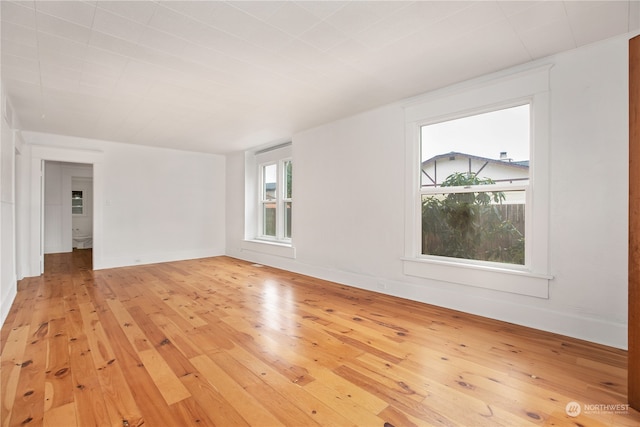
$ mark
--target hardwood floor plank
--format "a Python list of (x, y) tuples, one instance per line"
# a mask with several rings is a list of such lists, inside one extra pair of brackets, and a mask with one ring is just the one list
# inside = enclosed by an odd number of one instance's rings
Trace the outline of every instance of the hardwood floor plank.
[(414, 427), (418, 427), (424, 425), (423, 421), (416, 419), (402, 412), (397, 410), (393, 406), (388, 406), (379, 414), (381, 418), (385, 419), (385, 426), (393, 426)]
[[(303, 388), (281, 375), (269, 365), (256, 358), (248, 351), (240, 347), (236, 347), (221, 353), (226, 353), (252, 373), (257, 377), (260, 378), (276, 391), (284, 395), (306, 414), (311, 414), (314, 420), (319, 424), (329, 426), (340, 426), (357, 425), (346, 418), (335, 409), (330, 406), (325, 404)], [(267, 408), (271, 405), (265, 405)]]
[(144, 334), (131, 315), (119, 300), (110, 299), (106, 303), (118, 321), (128, 340), (135, 350), (139, 352), (151, 349), (153, 345)]
[(54, 408), (45, 412), (43, 422), (43, 427), (57, 427), (69, 425), (77, 425), (76, 408), (75, 400), (73, 402)]
[(285, 426), (249, 392), (239, 384), (206, 355), (201, 355), (195, 357), (190, 360), (195, 367), (212, 386), (219, 390), (223, 390), (225, 398), (246, 421), (249, 425), (281, 426)]
[[(423, 401), (428, 401), (430, 407), (443, 408), (444, 413), (452, 413), (462, 401), (466, 410), (460, 417), (468, 417), (466, 424), (482, 424), (485, 420), (495, 424), (497, 419), (508, 421), (506, 425), (516, 425), (523, 422), (519, 417), (511, 414), (497, 405), (504, 395), (508, 398), (519, 394), (534, 397), (539, 401), (541, 407), (547, 407), (547, 401), (553, 408), (557, 408), (556, 402), (571, 402), (571, 398), (539, 387), (535, 384), (522, 382), (504, 373), (481, 368), (477, 373), (473, 372), (477, 367), (472, 364), (457, 365), (448, 361), (441, 361), (448, 367), (440, 366), (433, 361), (428, 362), (429, 368), (423, 371), (412, 366), (407, 369), (405, 361), (399, 365), (391, 365), (371, 355), (364, 355), (347, 366), (367, 377), (385, 385), (385, 389), (420, 397), (424, 396)], [(478, 388), (482, 388), (482, 393), (475, 393)], [(449, 399), (442, 399), (446, 395)]]
[[(372, 413), (377, 413), (387, 406), (387, 402), (378, 398), (374, 395), (358, 387), (354, 387), (353, 383), (346, 381), (332, 370), (321, 366), (314, 361), (312, 353), (300, 352), (298, 348), (292, 345), (280, 346), (279, 355), (285, 363), (297, 366), (305, 366), (310, 380), (304, 381), (292, 381), (309, 391), (313, 386), (307, 389), (307, 385), (313, 383), (317, 384), (320, 383), (325, 385), (332, 390), (337, 395), (343, 396), (348, 398), (348, 400)], [(278, 342), (274, 341), (270, 344), (272, 348), (276, 346)]]
[[(45, 394), (44, 384), (45, 384), (47, 356), (47, 339), (49, 335), (49, 317), (46, 307), (31, 312), (31, 321), (29, 325), (28, 344), (21, 361), (18, 362), (20, 368), (16, 397), (9, 424), (10, 426), (28, 423), (32, 425), (42, 425), (44, 412)], [(43, 285), (42, 281), (39, 285), (40, 290)]]
[(82, 303), (77, 306), (84, 326), (84, 330), (89, 333), (86, 334), (92, 357), (96, 366), (101, 367), (105, 366), (115, 359), (113, 351), (106, 335), (103, 329), (96, 310), (92, 303)]
[(96, 368), (98, 378), (111, 424), (117, 426), (122, 424), (121, 420), (127, 420), (132, 425), (143, 418), (135, 402), (107, 336), (103, 328), (93, 304), (87, 303), (81, 303), (79, 309), (85, 325), (90, 325), (90, 332), (87, 336), (90, 353)]
[(205, 353), (197, 344), (196, 345), (188, 334), (190, 330), (184, 332), (172, 321), (170, 316), (168, 316), (157, 314), (150, 314), (149, 317), (151, 322), (156, 325), (162, 333), (178, 350), (187, 360)]
[[(97, 311), (100, 321), (104, 326), (104, 331), (111, 345), (116, 360), (108, 368), (115, 367), (120, 369), (126, 382), (126, 387), (129, 393), (114, 390), (114, 399), (119, 400), (118, 405), (127, 408), (135, 406), (140, 410), (141, 418), (137, 417), (137, 411), (122, 411), (120, 421), (124, 426), (124, 420), (131, 427), (138, 427), (144, 424), (156, 426), (177, 426), (179, 422), (165, 401), (146, 370), (137, 352), (125, 334), (114, 313), (110, 309), (106, 300), (104, 304), (105, 309)], [(105, 401), (108, 402), (110, 394), (108, 387), (105, 391)], [(124, 401), (131, 396), (134, 401)]]
[(211, 359), (230, 375), (239, 385), (250, 393), (260, 402), (267, 407), (271, 413), (285, 425), (296, 426), (305, 426), (318, 425), (311, 416), (298, 408), (290, 399), (277, 390), (270, 386), (269, 381), (268, 374), (264, 372), (257, 376), (243, 368), (243, 365), (225, 351), (210, 355)]
[(305, 368), (291, 363), (288, 363), (279, 356), (280, 345), (269, 345), (271, 342), (260, 337), (255, 337), (241, 330), (236, 330), (233, 326), (221, 321), (217, 326), (216, 333), (223, 335), (231, 342), (246, 349), (259, 359), (273, 367), (282, 375), (291, 381), (301, 385), (305, 383), (314, 380)]
[(210, 320), (207, 326), (194, 329), (187, 332), (188, 337), (201, 352), (202, 354), (206, 354), (224, 349), (228, 349), (234, 346), (233, 342), (220, 334), (220, 330), (218, 327), (221, 321), (219, 320)]
[[(216, 425), (210, 416), (212, 411), (210, 407), (201, 404), (198, 400), (191, 396), (176, 403), (171, 405), (171, 409), (180, 420), (180, 426), (205, 427), (212, 427)], [(238, 425), (236, 424), (231, 424), (230, 418), (225, 418), (225, 425)]]
[(70, 363), (72, 367), (68, 372), (72, 378), (73, 384), (72, 393), (73, 399), (76, 404), (78, 425), (109, 427), (111, 425), (100, 384), (96, 372), (96, 367), (91, 356), (91, 351), (86, 336), (82, 336), (70, 343)]
[(19, 376), (21, 371), (21, 366), (26, 348), (29, 330), (28, 325), (23, 325), (10, 330), (0, 358), (0, 389), (2, 392), (2, 403), (0, 411), (0, 425), (5, 426), (9, 424), (13, 408), (17, 393)]
[(456, 423), (438, 409), (432, 408), (421, 404), (421, 403), (407, 397), (405, 393), (406, 388), (401, 386), (401, 390), (397, 390), (386, 388), (380, 383), (367, 376), (363, 375), (345, 365), (336, 369), (335, 372), (354, 385), (365, 390), (384, 401), (392, 401), (394, 407), (401, 410), (411, 416), (427, 421), (429, 424), (447, 426), (455, 426)]
[(223, 395), (224, 391), (219, 389), (211, 383), (211, 379), (206, 378), (200, 374), (196, 375), (194, 374), (181, 377), (180, 379), (184, 385), (190, 392), (192, 397), (207, 414), (213, 424), (219, 426), (250, 426), (244, 418), (226, 399)]
[[(337, 387), (326, 384), (319, 381), (315, 381), (308, 384), (304, 387), (305, 391), (327, 406), (332, 408), (346, 418), (352, 423), (356, 425), (382, 425), (386, 422), (375, 413), (363, 407), (357, 402), (351, 399), (351, 393), (347, 390), (339, 391)], [(351, 389), (357, 388), (357, 385), (352, 385)]]
[(59, 329), (64, 328), (65, 318), (51, 320), (49, 324), (53, 331), (58, 331), (46, 339), (46, 347), (47, 355), (45, 371), (45, 385), (49, 387), (45, 402), (45, 411), (72, 403), (73, 399), (72, 393), (73, 385), (70, 373), (70, 369), (69, 338), (65, 329)]
[[(3, 329), (3, 331), (8, 330), (12, 328), (30, 324), (36, 299), (41, 285), (44, 280), (40, 277), (36, 278), (30, 278), (24, 279), (18, 283), (18, 292), (14, 302), (5, 322)], [(6, 338), (6, 333), (3, 333), (3, 345), (4, 347), (4, 341)]]
[(151, 286), (166, 305), (170, 307), (193, 327), (205, 326), (207, 322), (200, 318), (194, 309), (198, 309), (198, 305), (194, 304), (186, 295), (172, 294), (166, 291), (166, 285), (152, 283)]
[(159, 353), (160, 358), (164, 361), (176, 377), (180, 377), (194, 372), (195, 368), (190, 363), (188, 359), (178, 350), (174, 344), (152, 320), (150, 316), (146, 315), (139, 307), (132, 307), (129, 311), (142, 332), (153, 346), (155, 352)]
[[(300, 386), (281, 375), (268, 364), (263, 362), (255, 357), (248, 351), (240, 347), (236, 347), (232, 349), (220, 353), (226, 353), (243, 366), (245, 370), (250, 372), (267, 383), (275, 392), (285, 396), (306, 414), (310, 414), (317, 423), (321, 425), (332, 426), (346, 426), (355, 424), (346, 418), (334, 408), (324, 403), (305, 390)], [(268, 408), (272, 405), (268, 400), (262, 405)]]
[(176, 375), (171, 369), (169, 365), (155, 349), (151, 349), (138, 352), (142, 362), (160, 392), (168, 405), (176, 403), (191, 396), (190, 392), (184, 386)]
[[(234, 426), (375, 426), (388, 427), (436, 425), (477, 427), (546, 425), (565, 426), (640, 426), (640, 413), (626, 406), (627, 355), (625, 351), (364, 290), (226, 257), (92, 271), (90, 250), (46, 256), (44, 276), (21, 280), (13, 306), (0, 333), (0, 426), (33, 426), (80, 427), (99, 425), (115, 427)], [(568, 403), (576, 402), (583, 412), (574, 418), (565, 410)]]

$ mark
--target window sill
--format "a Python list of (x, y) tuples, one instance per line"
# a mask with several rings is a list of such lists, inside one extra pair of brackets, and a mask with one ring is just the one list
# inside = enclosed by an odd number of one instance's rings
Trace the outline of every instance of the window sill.
[(473, 265), (450, 261), (410, 258), (403, 258), (403, 272), (407, 275), (453, 283), (482, 288), (547, 299), (549, 298), (549, 281), (554, 277), (544, 274), (539, 274), (528, 271), (488, 266)]
[(254, 239), (243, 240), (241, 249), (244, 251), (248, 251), (288, 258), (295, 259), (295, 247), (288, 243)]

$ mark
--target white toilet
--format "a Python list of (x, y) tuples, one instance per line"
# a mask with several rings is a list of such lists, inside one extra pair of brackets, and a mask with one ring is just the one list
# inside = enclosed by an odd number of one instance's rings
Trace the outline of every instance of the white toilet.
[(89, 234), (85, 234), (81, 233), (79, 229), (74, 229), (72, 238), (73, 240), (73, 248), (81, 249), (92, 248), (92, 236)]

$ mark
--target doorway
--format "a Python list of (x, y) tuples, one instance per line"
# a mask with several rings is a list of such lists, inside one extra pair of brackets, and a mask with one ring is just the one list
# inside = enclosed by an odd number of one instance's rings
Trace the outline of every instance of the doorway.
[(48, 256), (54, 254), (70, 253), (75, 250), (79, 250), (91, 252), (93, 245), (94, 215), (93, 202), (93, 164), (52, 161), (44, 161), (42, 217), (43, 233), (43, 261), (45, 265)]

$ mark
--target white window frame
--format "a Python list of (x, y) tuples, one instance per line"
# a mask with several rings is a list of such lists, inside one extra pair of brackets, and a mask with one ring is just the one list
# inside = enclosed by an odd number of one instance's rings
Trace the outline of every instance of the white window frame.
[[(406, 145), (406, 164), (405, 255), (403, 259), (404, 274), (444, 282), (453, 283), (543, 298), (549, 297), (548, 247), (549, 205), (549, 78), (550, 66), (543, 66), (514, 73), (501, 73), (448, 88), (415, 99), (405, 105)], [(531, 125), (530, 162), (529, 183), (525, 185), (491, 186), (491, 191), (521, 188), (526, 191), (525, 265), (517, 265), (422, 255), (421, 250), (421, 196), (425, 190), (421, 188), (420, 171), (420, 130), (422, 126), (526, 103), (530, 103)], [(485, 192), (488, 186), (478, 186)]]
[[(265, 236), (262, 232), (262, 194), (263, 182), (262, 167), (269, 164), (280, 164), (278, 173), (279, 181), (276, 192), (284, 195), (284, 162), (293, 160), (293, 152), (291, 142), (245, 152), (245, 236), (240, 250), (287, 258), (295, 259), (296, 254), (293, 239), (284, 237), (284, 215), (279, 215), (277, 229), (279, 230), (277, 236)], [(292, 199), (281, 198), (278, 202), (283, 207), (286, 202), (293, 202)]]
[[(272, 241), (290, 243), (292, 238), (285, 235), (286, 220), (285, 219), (286, 203), (292, 203), (292, 198), (285, 197), (286, 185), (286, 162), (292, 162), (291, 156), (273, 161), (269, 161), (258, 165), (259, 186), (258, 193), (258, 234), (257, 238)], [(275, 199), (265, 199), (264, 194), (265, 185), (264, 178), (264, 172), (266, 167), (276, 165), (276, 178)], [(276, 207), (276, 225), (275, 236), (265, 234), (264, 226), (264, 205), (269, 203), (274, 203)]]
[[(511, 183), (498, 183), (490, 185), (473, 185), (461, 187), (444, 187), (440, 186), (426, 187), (419, 186), (418, 205), (420, 211), (419, 215), (422, 215), (421, 206), (422, 196), (432, 196), (444, 194), (453, 194), (485, 192), (503, 192), (522, 191), (525, 195), (525, 262), (524, 266), (516, 264), (509, 264), (478, 260), (444, 257), (422, 254), (421, 248), (418, 249), (418, 257), (427, 260), (431, 259), (435, 260), (450, 261), (454, 260), (461, 263), (473, 265), (483, 265), (501, 268), (505, 266), (516, 269), (527, 268), (530, 264), (531, 252), (532, 248), (529, 244), (530, 228), (530, 213), (528, 209), (530, 201), (530, 191), (529, 186), (530, 178), (525, 183), (518, 181)], [(529, 105), (530, 123), (533, 123), (532, 116), (532, 98), (525, 98), (527, 99), (495, 105), (488, 108), (483, 108), (477, 111), (469, 111), (462, 115), (456, 115), (435, 121), (428, 121), (418, 124), (418, 131), (421, 132), (421, 127), (448, 121), (506, 109), (525, 105)], [(420, 145), (424, 142), (420, 140)], [(420, 233), (422, 228), (420, 223)], [(529, 140), (532, 141), (531, 135)], [(419, 167), (420, 171), (421, 161)]]

